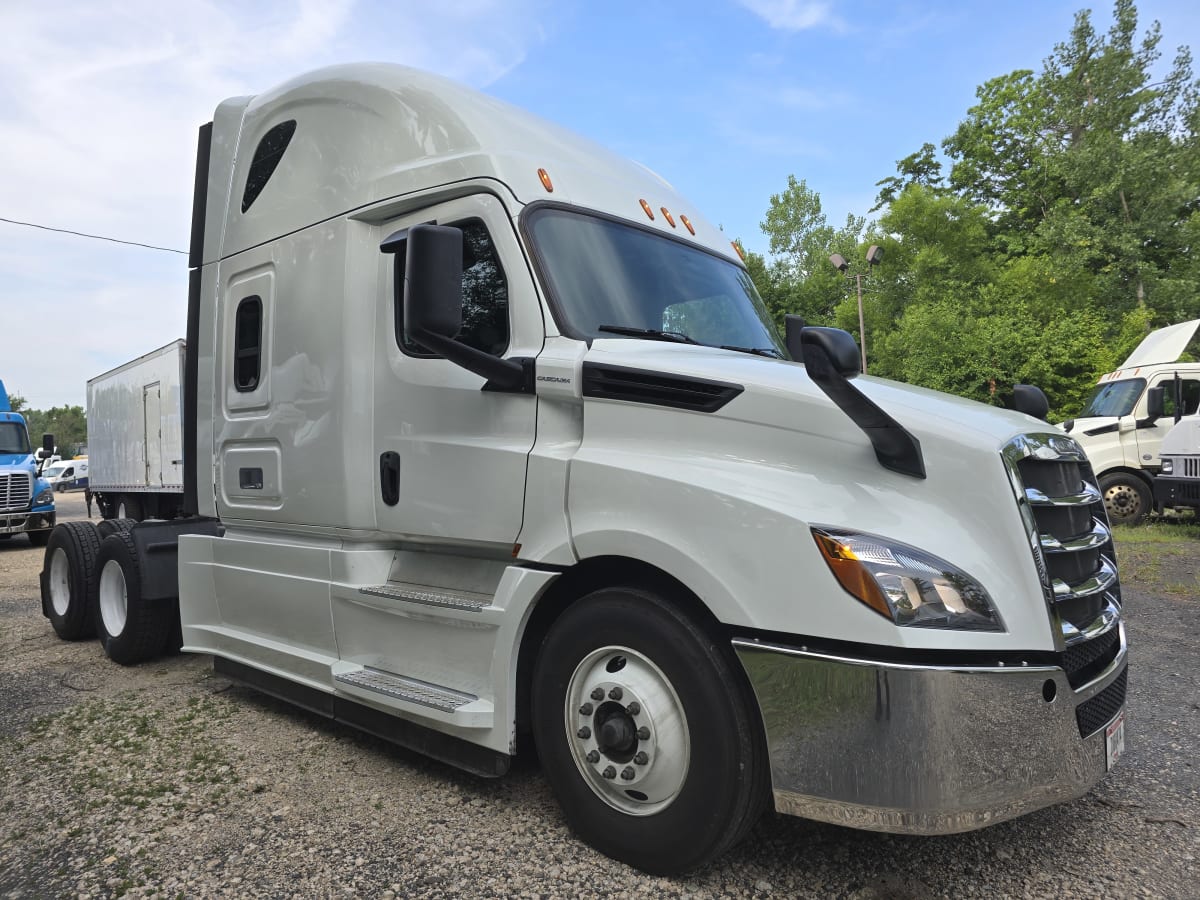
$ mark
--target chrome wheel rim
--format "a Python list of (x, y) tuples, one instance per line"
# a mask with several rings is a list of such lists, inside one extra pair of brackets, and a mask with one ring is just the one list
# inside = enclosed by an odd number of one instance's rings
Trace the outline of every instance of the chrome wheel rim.
[(127, 591), (123, 572), (118, 562), (110, 559), (105, 565), (101, 573), (99, 589), (99, 604), (102, 622), (107, 633), (115, 638), (123, 632), (127, 618)]
[(55, 613), (60, 617), (64, 617), (68, 612), (70, 605), (69, 565), (65, 551), (61, 548), (55, 548), (51, 558), (48, 585), (52, 607)]
[(575, 764), (588, 786), (608, 805), (626, 814), (640, 816), (653, 815), (670, 805), (682, 790), (690, 766), (690, 737), (683, 707), (670, 681), (648, 657), (626, 647), (610, 646), (594, 650), (578, 664), (568, 684), (564, 712), (564, 726)]
[(1140, 494), (1133, 488), (1126, 484), (1116, 484), (1109, 487), (1104, 493), (1104, 503), (1110, 519), (1114, 519), (1119, 521), (1135, 518), (1142, 513), (1142, 502)]

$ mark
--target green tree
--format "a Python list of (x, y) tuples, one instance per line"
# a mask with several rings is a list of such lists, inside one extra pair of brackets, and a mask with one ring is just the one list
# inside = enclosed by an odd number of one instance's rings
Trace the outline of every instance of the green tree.
[(86, 415), (82, 406), (71, 406), (53, 407), (47, 410), (24, 409), (22, 413), (26, 420), (32, 442), (39, 447), (42, 433), (53, 433), (59, 453), (65, 458), (76, 455), (81, 447), (87, 443), (87, 430)]

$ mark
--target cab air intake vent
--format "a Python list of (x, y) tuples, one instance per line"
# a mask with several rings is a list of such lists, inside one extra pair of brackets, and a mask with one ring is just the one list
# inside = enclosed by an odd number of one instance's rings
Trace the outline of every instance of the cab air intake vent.
[(583, 396), (642, 403), (709, 413), (718, 410), (745, 390), (741, 385), (681, 375), (666, 375), (661, 373), (593, 363), (583, 363)]

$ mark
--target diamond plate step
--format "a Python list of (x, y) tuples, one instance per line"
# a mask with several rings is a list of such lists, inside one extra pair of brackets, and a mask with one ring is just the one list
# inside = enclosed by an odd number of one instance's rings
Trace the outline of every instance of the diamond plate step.
[(426, 586), (392, 582), (387, 584), (360, 588), (358, 593), (401, 600), (419, 604), (470, 612), (480, 612), (491, 604), (493, 598), (489, 595), (466, 592), (449, 593)]
[(407, 677), (396, 675), (369, 668), (334, 675), (336, 682), (371, 691), (408, 702), (450, 713), (479, 699), (475, 696)]

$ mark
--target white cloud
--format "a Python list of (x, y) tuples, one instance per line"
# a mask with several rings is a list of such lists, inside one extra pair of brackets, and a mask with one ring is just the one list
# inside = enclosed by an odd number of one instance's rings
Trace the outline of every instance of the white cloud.
[[(358, 8), (353, 0), (172, 0), (127, 0), (117, 5), (78, 1), (52, 4), (5, 4), (0, 45), (0, 216), (186, 250), (189, 234), (196, 131), (224, 98), (261, 92), (301, 72), (329, 64), (368, 59), (393, 61), (435, 71), (481, 87), (488, 85), (522, 62), (529, 48), (544, 39), (540, 0), (488, 0), (435, 4), (410, 0)], [(186, 257), (46, 234), (0, 222), (0, 319), (9, 334), (56, 334), (47, 349), (33, 342), (0, 358), (0, 377), (37, 407), (83, 402), (85, 379), (182, 335), (186, 303)]]
[(812, 2), (812, 0), (737, 0), (741, 5), (763, 19), (773, 29), (789, 31), (802, 31), (824, 25), (840, 29), (844, 25), (832, 11), (830, 2)]

